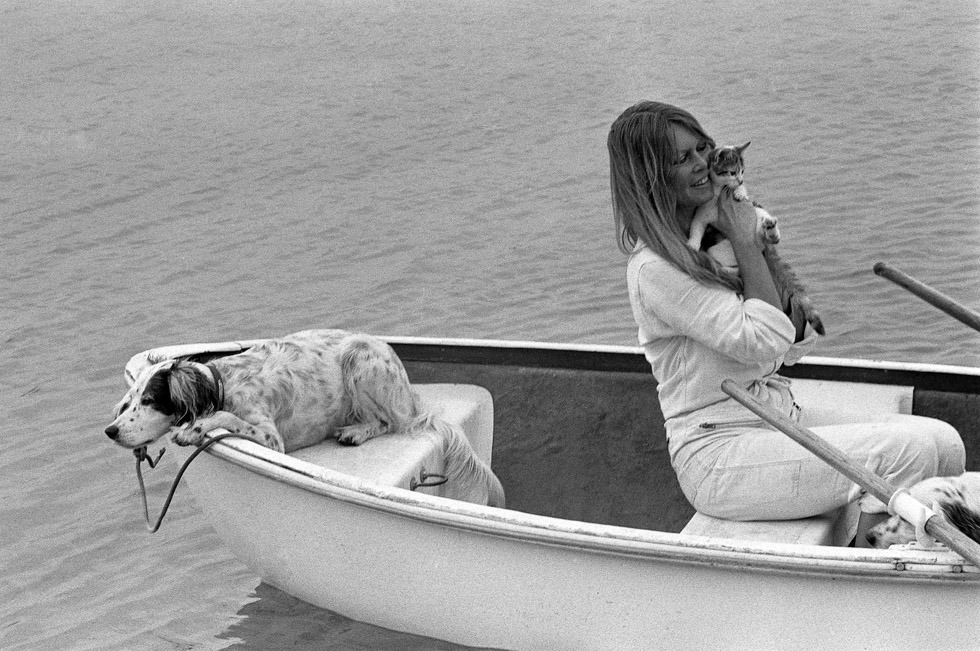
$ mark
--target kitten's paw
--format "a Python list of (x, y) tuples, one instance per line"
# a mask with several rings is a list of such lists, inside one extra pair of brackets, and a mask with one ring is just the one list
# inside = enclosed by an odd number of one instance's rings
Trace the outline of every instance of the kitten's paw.
[(777, 224), (774, 222), (770, 225), (763, 225), (761, 232), (761, 238), (764, 243), (772, 245), (779, 244), (781, 237)]
[(763, 243), (770, 244), (779, 244), (781, 237), (778, 226), (778, 221), (762, 207), (755, 203), (757, 218), (757, 229), (759, 238)]

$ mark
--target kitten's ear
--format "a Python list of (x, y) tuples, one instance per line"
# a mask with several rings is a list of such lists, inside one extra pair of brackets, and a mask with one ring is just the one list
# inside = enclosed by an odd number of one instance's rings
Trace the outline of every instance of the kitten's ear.
[(736, 151), (740, 154), (750, 145), (750, 141), (736, 147)]

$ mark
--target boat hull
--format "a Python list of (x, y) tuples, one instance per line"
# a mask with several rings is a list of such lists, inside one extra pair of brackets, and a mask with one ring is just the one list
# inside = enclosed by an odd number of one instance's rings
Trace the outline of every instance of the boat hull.
[[(508, 492), (508, 509), (491, 508), (382, 485), (231, 438), (216, 444), (192, 463), (185, 477), (200, 506), (229, 548), (263, 580), (305, 601), (367, 623), (465, 645), (534, 651), (675, 648), (972, 648), (980, 637), (980, 571), (949, 550), (870, 550), (693, 536), (678, 533), (693, 512), (677, 488), (662, 443), (662, 417), (654, 399), (655, 386), (639, 350), (417, 341), (393, 342), (414, 382), (474, 383), (488, 388), (494, 396), (494, 468)], [(979, 439), (973, 415), (980, 395), (980, 371), (828, 361), (811, 365), (808, 390), (858, 396), (854, 386), (869, 384), (875, 401), (894, 401), (896, 410), (946, 413), (967, 441), (969, 468)], [(215, 352), (226, 355), (249, 345), (224, 343)], [(180, 348), (180, 354), (206, 354), (206, 346)], [(134, 358), (126, 372), (132, 377), (145, 360)]]
[(940, 639), (946, 648), (968, 648), (980, 636), (980, 576), (950, 552), (864, 550), (732, 541), (573, 522), (460, 503), (305, 468), (246, 442), (222, 442), (192, 465), (186, 479), (219, 535), (240, 559), (267, 582), (303, 600), (354, 619), (396, 630), (474, 646), (535, 650), (690, 648), (930, 648)]

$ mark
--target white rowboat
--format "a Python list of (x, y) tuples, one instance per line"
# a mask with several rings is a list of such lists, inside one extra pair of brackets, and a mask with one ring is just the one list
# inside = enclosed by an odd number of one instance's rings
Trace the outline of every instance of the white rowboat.
[[(654, 380), (639, 348), (388, 337), (424, 396), (462, 425), (478, 453), (490, 460), (508, 495), (507, 510), (441, 498), (438, 487), (410, 490), (422, 468), (435, 462), (426, 451), (376, 439), (355, 450), (328, 442), (287, 456), (239, 439), (222, 440), (192, 462), (186, 476), (195, 498), (230, 549), (263, 580), (303, 600), (363, 622), (467, 645), (519, 650), (847, 648), (976, 648), (980, 641), (980, 571), (951, 550), (907, 547), (878, 550), (829, 546), (837, 515), (785, 523), (726, 523), (696, 515), (681, 494), (669, 464)], [(967, 444), (969, 470), (980, 465), (980, 369), (811, 358), (785, 370), (803, 404), (878, 404), (883, 409), (941, 417), (958, 428)], [(196, 359), (239, 352), (256, 341), (158, 348), (133, 357), (126, 369), (131, 379), (151, 356), (192, 356)]]

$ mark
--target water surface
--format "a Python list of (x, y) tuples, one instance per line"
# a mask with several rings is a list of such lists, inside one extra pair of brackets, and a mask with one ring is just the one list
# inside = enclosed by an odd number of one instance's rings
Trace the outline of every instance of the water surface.
[[(784, 254), (807, 282), (829, 328), (817, 355), (978, 365), (980, 336), (870, 273), (874, 262), (886, 260), (972, 306), (980, 306), (980, 37), (980, 9), (973, 1), (918, 3), (732, 3), (452, 1), (120, 2), (7, 0), (0, 7), (0, 405), (0, 647), (7, 649), (454, 649), (453, 645), (394, 634), (310, 607), (260, 582), (222, 546), (188, 495), (178, 498), (161, 533), (147, 535), (140, 520), (131, 455), (109, 444), (102, 432), (123, 389), (122, 367), (132, 354), (156, 345), (272, 336), (310, 327), (342, 327), (382, 334), (475, 337), (632, 345), (636, 338), (612, 225), (605, 144), (609, 123), (627, 106), (643, 98), (671, 101), (692, 110), (720, 143), (750, 140), (748, 187), (780, 219)], [(160, 497), (169, 478), (156, 473), (148, 488)]]

